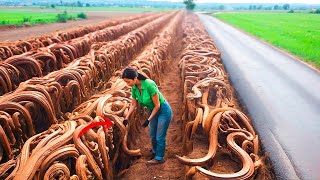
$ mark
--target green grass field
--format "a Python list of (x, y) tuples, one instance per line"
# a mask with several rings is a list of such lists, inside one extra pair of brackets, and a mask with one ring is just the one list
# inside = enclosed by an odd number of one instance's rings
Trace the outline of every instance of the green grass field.
[[(40, 8), (34, 9), (26, 9), (28, 8), (22, 9), (8, 9), (0, 8), (0, 25), (14, 25), (31, 24), (48, 23), (57, 22), (57, 14), (64, 12), (62, 11), (56, 11), (58, 10), (53, 11), (41, 10)], [(77, 15), (76, 13), (70, 13), (68, 12), (70, 19), (74, 19), (78, 16)]]
[(155, 11), (161, 11), (172, 10), (174, 9), (164, 8), (157, 8), (145, 7), (147, 8), (139, 7), (136, 8), (132, 7), (133, 8), (129, 7), (55, 7), (61, 10), (67, 10), (82, 11), (80, 12), (87, 11), (115, 11), (132, 12), (138, 12)]
[(44, 23), (50, 23), (57, 22), (57, 14), (61, 13), (64, 11), (68, 12), (69, 19), (76, 19), (78, 12), (95, 11), (112, 11), (135, 12), (158, 11), (172, 10), (173, 9), (157, 8), (143, 8), (115, 7), (69, 7), (57, 6), (56, 8), (24, 7), (19, 7), (15, 8), (11, 7), (10, 8), (6, 7), (0, 7), (0, 25), (16, 25), (31, 24), (29, 25)]
[(320, 68), (320, 14), (294, 13), (252, 13), (244, 12), (242, 13), (232, 12), (229, 13), (225, 13), (215, 14), (214, 16), (260, 38), (304, 60), (309, 63), (313, 64), (318, 68)]

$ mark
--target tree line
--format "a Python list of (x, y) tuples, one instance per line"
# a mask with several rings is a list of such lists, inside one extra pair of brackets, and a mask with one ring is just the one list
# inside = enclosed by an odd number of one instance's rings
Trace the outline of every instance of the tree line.
[[(55, 3), (46, 1), (30, 0), (33, 6), (37, 6), (50, 8), (54, 8), (58, 6), (75, 7), (130, 7), (134, 8), (139, 7), (165, 8), (179, 9), (184, 8), (191, 10), (195, 9), (200, 11), (215, 10), (309, 10), (316, 13), (319, 8), (320, 10), (320, 4), (316, 5), (300, 4), (275, 4), (259, 3), (260, 4), (245, 3), (195, 3), (198, 1), (192, 0), (184, 0), (183, 3), (179, 2), (157, 1), (137, 0), (131, 1), (133, 0), (110, 0), (106, 1), (100, 0), (89, 1), (77, 0), (63, 0), (55, 1)], [(29, 5), (26, 0), (6, 0), (0, 2), (0, 5), (8, 6), (17, 5), (24, 5), (28, 6)]]

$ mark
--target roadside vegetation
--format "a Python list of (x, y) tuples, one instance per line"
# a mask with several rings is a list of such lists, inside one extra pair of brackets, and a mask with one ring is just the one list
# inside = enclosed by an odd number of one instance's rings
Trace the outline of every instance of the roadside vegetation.
[(306, 61), (320, 68), (320, 25), (320, 15), (315, 13), (271, 13), (249, 12), (231, 12), (229, 13), (222, 13), (214, 14), (214, 16), (243, 30), (260, 38)]

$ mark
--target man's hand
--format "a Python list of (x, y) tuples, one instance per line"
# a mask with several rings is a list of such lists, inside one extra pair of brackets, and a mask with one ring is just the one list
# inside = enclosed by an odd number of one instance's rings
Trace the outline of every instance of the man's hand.
[(148, 126), (150, 121), (147, 119), (143, 124), (142, 126), (145, 128)]
[(123, 119), (123, 125), (126, 126), (127, 126), (128, 122), (129, 121), (125, 119), (124, 121)]

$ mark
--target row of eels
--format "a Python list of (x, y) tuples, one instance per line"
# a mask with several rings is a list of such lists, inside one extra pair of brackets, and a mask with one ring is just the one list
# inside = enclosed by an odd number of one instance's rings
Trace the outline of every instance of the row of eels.
[(0, 46), (0, 61), (3, 61), (10, 57), (15, 55), (19, 55), (30, 51), (34, 51), (39, 49), (56, 43), (60, 43), (72, 40), (86, 35), (92, 32), (97, 32), (106, 28), (139, 19), (143, 17), (149, 16), (154, 13), (147, 13), (129, 17), (125, 17), (115, 18), (111, 20), (107, 20), (97, 24), (80, 27), (64, 31), (58, 32), (51, 34), (38, 37), (34, 37), (26, 40), (20, 40), (16, 42), (9, 43), (5, 43)]
[[(85, 37), (66, 35), (62, 36), (69, 41), (59, 44), (48, 45), (46, 53), (50, 53), (57, 60), (63, 56), (57, 56), (57, 51), (69, 57), (56, 62), (56, 69), (52, 69), (47, 72), (40, 72), (45, 76), (17, 82), (16, 90), (0, 98), (0, 179), (110, 179), (119, 178), (127, 169), (135, 158), (141, 156), (140, 149), (134, 149), (136, 142), (134, 137), (138, 136), (141, 130), (142, 121), (146, 116), (146, 110), (140, 105), (131, 117), (129, 126), (125, 127), (122, 123), (130, 106), (131, 90), (121, 78), (121, 69), (127, 66), (134, 67), (160, 85), (161, 73), (165, 68), (169, 53), (174, 46), (178, 28), (183, 27), (184, 47), (179, 65), (183, 82), (183, 115), (181, 119), (181, 128), (183, 132), (183, 142), (184, 156), (175, 155), (177, 159), (188, 167), (185, 175), (185, 179), (191, 179), (198, 173), (211, 179), (248, 179), (253, 177), (262, 163), (258, 155), (259, 146), (258, 138), (247, 116), (237, 109), (232, 90), (220, 59), (220, 54), (197, 17), (190, 13), (180, 11), (165, 15), (161, 14), (150, 14), (146, 17), (138, 16), (133, 17), (108, 29), (101, 28), (97, 31), (86, 31)], [(243, 167), (235, 173), (223, 174), (210, 171), (211, 165), (219, 151), (228, 152), (237, 156)], [(208, 138), (209, 146), (207, 155), (201, 158), (194, 158), (188, 157), (192, 151), (196, 133), (204, 134)], [(94, 122), (105, 122), (107, 118), (113, 122), (113, 126), (106, 128), (101, 126), (90, 129), (80, 136), (85, 127)], [(37, 54), (25, 49), (25, 55), (31, 56)], [(61, 48), (56, 51), (51, 51), (54, 46)], [(36, 74), (36, 67), (30, 72)], [(41, 65), (40, 70), (46, 69)]]
[[(46, 47), (34, 48), (21, 54), (12, 56), (2, 61), (0, 59), (0, 95), (10, 92), (16, 89), (20, 83), (32, 78), (33, 77), (41, 77), (58, 70), (66, 67), (71, 62), (76, 59), (87, 55), (91, 49), (91, 47), (94, 43), (111, 41), (136, 29), (162, 16), (162, 14), (151, 14), (147, 16), (140, 16), (112, 21), (110, 21), (117, 25), (107, 27), (70, 40), (54, 43)], [(0, 53), (3, 48), (5, 47), (0, 47)]]
[[(8, 98), (11, 94), (4, 95), (5, 101), (0, 101), (0, 112), (7, 115), (5, 122), (8, 126), (6, 134), (1, 132), (3, 126), (0, 126), (1, 144), (1, 149), (3, 153), (1, 157), (0, 174), (0, 179), (52, 179), (56, 178), (71, 179), (113, 179), (116, 174), (127, 168), (130, 164), (129, 157), (141, 156), (140, 150), (132, 150), (128, 148), (134, 144), (133, 138), (140, 130), (141, 124), (140, 120), (145, 116), (145, 109), (139, 107), (140, 111), (132, 115), (129, 126), (125, 127), (122, 123), (124, 117), (128, 111), (131, 93), (130, 89), (120, 77), (121, 71), (117, 71), (128, 64), (133, 57), (150, 41), (155, 38), (145, 49), (130, 65), (136, 67), (143, 73), (152, 78), (159, 76), (158, 70), (162, 69), (161, 62), (166, 59), (169, 46), (174, 36), (177, 25), (182, 19), (182, 12), (174, 12), (159, 18), (114, 41), (106, 43), (99, 43), (93, 44), (89, 55), (76, 60), (63, 69), (49, 74), (42, 78), (34, 78), (21, 84), (12, 94), (16, 93), (13, 97), (22, 96), (15, 102)], [(89, 130), (79, 138), (80, 133), (89, 123), (105, 121), (105, 117), (109, 119), (115, 124), (110, 128), (97, 127)], [(76, 104), (66, 111), (62, 111), (61, 105), (57, 105), (57, 99), (52, 100), (51, 96), (58, 97), (64, 96), (66, 104), (76, 101), (83, 104)], [(13, 120), (21, 123), (19, 127), (11, 126)], [(6, 136), (8, 130), (11, 130), (11, 138)], [(16, 146), (18, 139), (21, 143), (19, 147)], [(51, 126), (45, 130), (45, 123)], [(46, 115), (41, 116), (41, 112), (47, 112)], [(44, 128), (40, 130), (34, 127), (38, 124), (39, 128)], [(34, 134), (43, 129), (43, 133)], [(39, 106), (47, 111), (40, 111)], [(18, 130), (24, 137), (19, 137)], [(73, 109), (72, 113), (68, 113), (69, 109)], [(27, 116), (30, 121), (24, 121)], [(171, 23), (164, 28), (167, 22)], [(74, 72), (83, 74), (74, 75)], [(62, 89), (62, 95), (58, 88)], [(77, 78), (82, 79), (79, 83)], [(64, 71), (69, 72), (62, 75)], [(60, 77), (58, 82), (56, 76)], [(39, 99), (41, 93), (43, 98)], [(14, 145), (15, 152), (12, 151)]]
[[(186, 179), (191, 179), (195, 174), (199, 173), (210, 179), (248, 179), (252, 177), (261, 164), (258, 154), (259, 145), (258, 142), (258, 136), (255, 132), (248, 117), (242, 112), (236, 108), (232, 90), (220, 58), (220, 53), (196, 15), (192, 14), (188, 14), (183, 24), (184, 42), (184, 47), (179, 64), (181, 71), (181, 77), (183, 80), (183, 113), (181, 123), (182, 130), (184, 131), (183, 144), (184, 156), (176, 155), (177, 159), (182, 163), (190, 167), (185, 176)], [(211, 166), (216, 157), (218, 151), (225, 152), (234, 155), (240, 160), (242, 167), (238, 172), (223, 174), (210, 171)], [(207, 153), (204, 157), (198, 158), (192, 158), (187, 156), (192, 152), (196, 133), (204, 134), (208, 138), (209, 148)]]

